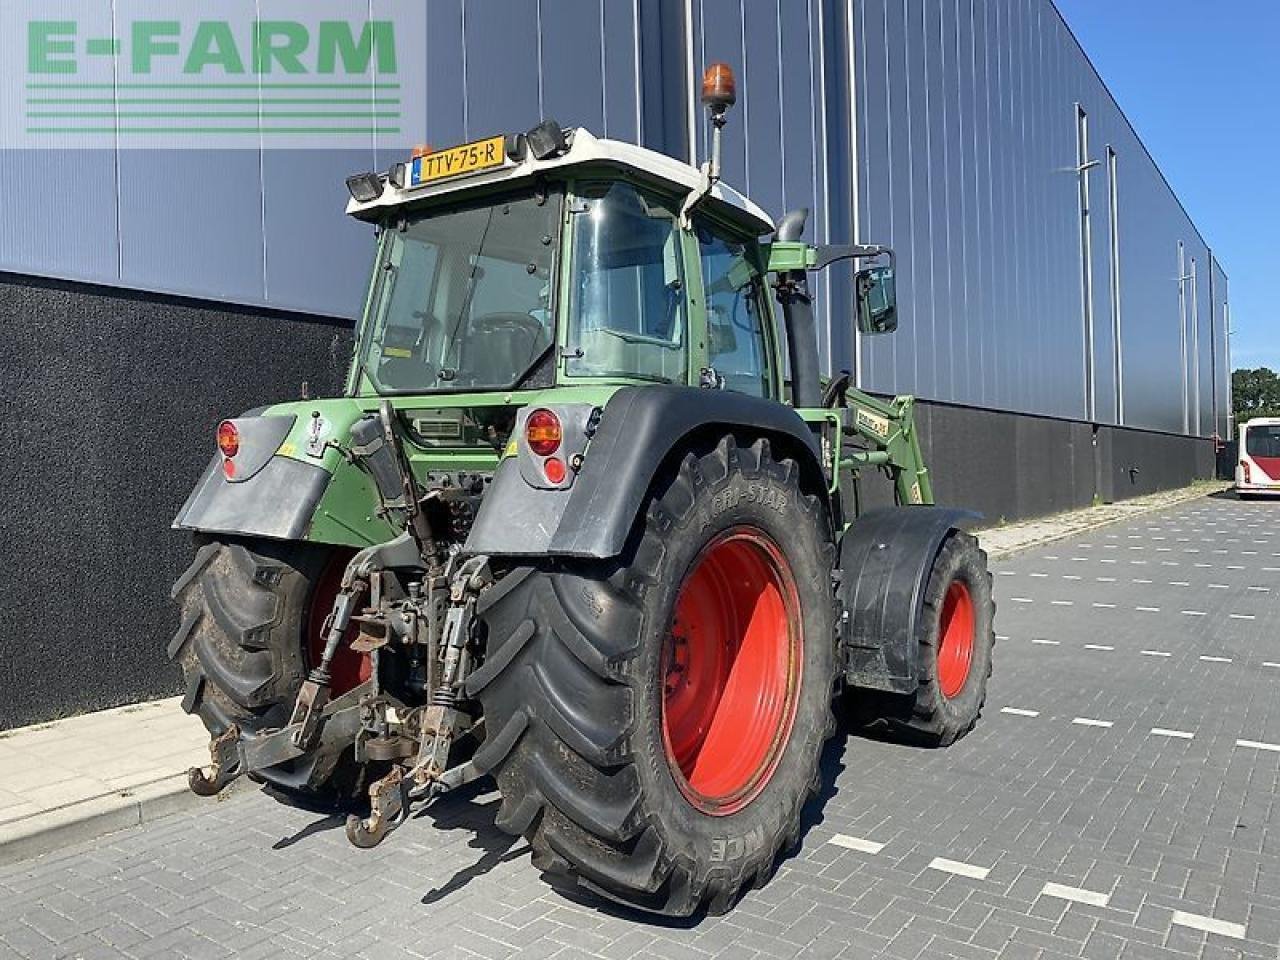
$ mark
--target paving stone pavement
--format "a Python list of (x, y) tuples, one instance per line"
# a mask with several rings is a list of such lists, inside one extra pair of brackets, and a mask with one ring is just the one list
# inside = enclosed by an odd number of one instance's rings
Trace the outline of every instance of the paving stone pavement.
[(1121, 958), (1121, 960), (1280, 957), (1280, 505), (1208, 497), (994, 561), (999, 641), (987, 710), (977, 730), (950, 750), (922, 751), (855, 734), (835, 740), (826, 754), (825, 796), (808, 810), (804, 840), (765, 888), (751, 893), (727, 916), (665, 925), (548, 888), (529, 864), (527, 845), (493, 828), (496, 797), (487, 783), (440, 803), (371, 852), (349, 848), (337, 820), (283, 806), (256, 792), (0, 870), (0, 957), (383, 957), (730, 958)]

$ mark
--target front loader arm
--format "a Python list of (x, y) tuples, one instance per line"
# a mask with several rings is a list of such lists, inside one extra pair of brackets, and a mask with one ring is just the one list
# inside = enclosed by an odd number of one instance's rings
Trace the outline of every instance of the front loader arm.
[(849, 387), (842, 413), (844, 438), (856, 437), (868, 443), (868, 448), (841, 452), (838, 466), (841, 471), (850, 470), (856, 480), (861, 470), (867, 467), (885, 467), (894, 480), (896, 501), (902, 504), (934, 504), (934, 498), (928, 469), (925, 464), (914, 422), (914, 397), (907, 395), (884, 401)]

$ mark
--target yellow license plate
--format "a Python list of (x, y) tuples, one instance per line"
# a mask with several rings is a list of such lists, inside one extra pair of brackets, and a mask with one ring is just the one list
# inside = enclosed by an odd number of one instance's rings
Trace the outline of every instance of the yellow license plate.
[(493, 137), (434, 152), (414, 159), (412, 165), (411, 186), (417, 186), (502, 166), (505, 162), (505, 136), (499, 135)]

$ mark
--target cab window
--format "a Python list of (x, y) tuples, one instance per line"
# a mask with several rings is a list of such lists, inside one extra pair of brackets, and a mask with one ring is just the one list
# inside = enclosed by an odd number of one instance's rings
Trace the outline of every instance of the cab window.
[(769, 397), (774, 396), (768, 339), (765, 331), (767, 319), (762, 300), (765, 288), (758, 271), (748, 256), (748, 245), (708, 222), (694, 219), (699, 245), (707, 313), (709, 364), (724, 381), (725, 388), (754, 396)]
[(588, 376), (633, 376), (665, 382), (685, 382), (687, 369), (685, 294), (674, 203), (625, 182), (580, 185), (573, 205), (568, 328), (568, 374)]

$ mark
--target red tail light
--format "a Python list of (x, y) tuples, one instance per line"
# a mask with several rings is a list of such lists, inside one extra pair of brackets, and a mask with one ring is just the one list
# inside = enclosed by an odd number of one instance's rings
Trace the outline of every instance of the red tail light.
[(561, 423), (556, 415), (549, 410), (539, 409), (530, 414), (526, 422), (526, 440), (531, 451), (540, 457), (547, 457), (559, 450), (563, 437)]
[(1246, 460), (1241, 460), (1240, 465), (1242, 469), (1243, 478), (1243, 482), (1247, 484), (1252, 482), (1250, 465)]
[(240, 441), (238, 430), (232, 421), (222, 421), (218, 426), (216, 435), (218, 448), (225, 458), (235, 457), (239, 451)]
[(547, 459), (544, 463), (544, 471), (548, 481), (554, 484), (559, 484), (563, 482), (566, 476), (566, 466), (563, 460), (555, 457)]

